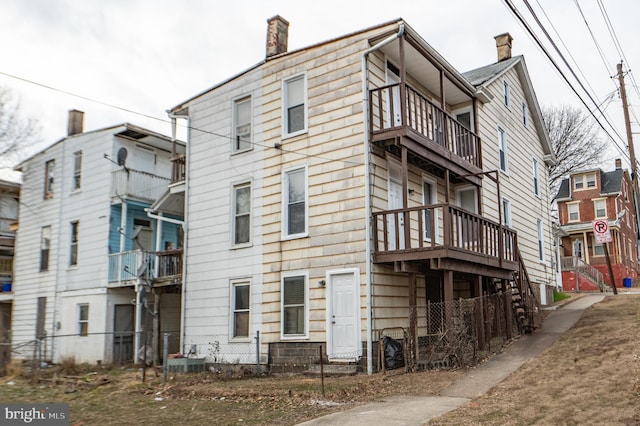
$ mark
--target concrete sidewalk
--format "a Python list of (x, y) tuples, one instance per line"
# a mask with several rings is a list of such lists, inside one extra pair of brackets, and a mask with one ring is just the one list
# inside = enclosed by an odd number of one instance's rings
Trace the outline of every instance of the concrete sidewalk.
[(400, 396), (387, 398), (342, 412), (335, 413), (302, 423), (300, 425), (326, 425), (359, 426), (366, 423), (403, 426), (422, 425), (432, 419), (455, 409), (488, 391), (507, 377), (527, 361), (537, 356), (552, 345), (557, 339), (577, 322), (586, 308), (602, 300), (606, 295), (600, 293), (585, 295), (549, 313), (544, 321), (543, 327), (534, 334), (525, 336), (519, 339), (479, 367), (469, 371), (465, 376), (436, 396), (423, 397), (409, 396)]

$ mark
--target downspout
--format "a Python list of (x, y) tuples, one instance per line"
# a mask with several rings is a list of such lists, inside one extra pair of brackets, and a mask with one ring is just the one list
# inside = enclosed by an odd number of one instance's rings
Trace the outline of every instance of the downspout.
[[(187, 120), (187, 129), (185, 153), (184, 189), (184, 216), (181, 224), (183, 231), (183, 252), (182, 273), (180, 315), (180, 346), (184, 348), (186, 301), (187, 264), (188, 258), (188, 221), (189, 199), (189, 155), (190, 145), (189, 141), (190, 135), (190, 117), (187, 115), (178, 115), (167, 109), (167, 115), (171, 118), (172, 130), (172, 146), (176, 141), (176, 119), (181, 118)], [(175, 220), (167, 217), (162, 219), (171, 222)]]
[(365, 268), (367, 315), (367, 370), (368, 374), (373, 374), (373, 354), (372, 327), (373, 323), (372, 314), (372, 286), (371, 282), (372, 274), (371, 225), (371, 216), (372, 212), (371, 203), (371, 193), (370, 160), (369, 129), (369, 117), (368, 104), (369, 100), (368, 91), (368, 73), (367, 58), (369, 54), (403, 36), (405, 29), (404, 23), (401, 23), (397, 33), (389, 37), (366, 50), (362, 56), (362, 79), (364, 127), (364, 151), (365, 181), (365, 214), (366, 218), (365, 222), (366, 242), (366, 270)]

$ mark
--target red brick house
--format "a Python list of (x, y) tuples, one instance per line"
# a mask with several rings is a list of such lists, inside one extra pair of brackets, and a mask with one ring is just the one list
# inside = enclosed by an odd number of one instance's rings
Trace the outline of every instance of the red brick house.
[(613, 241), (608, 246), (616, 287), (622, 287), (624, 282), (637, 278), (639, 269), (638, 258), (636, 210), (633, 201), (631, 181), (629, 173), (621, 168), (621, 159), (616, 159), (615, 170), (607, 172), (597, 169), (575, 173), (562, 181), (556, 198), (560, 225), (564, 235), (560, 241), (563, 291), (588, 291), (598, 290), (599, 280), (610, 286), (611, 281), (603, 245), (596, 242), (591, 222), (598, 219), (607, 220)]

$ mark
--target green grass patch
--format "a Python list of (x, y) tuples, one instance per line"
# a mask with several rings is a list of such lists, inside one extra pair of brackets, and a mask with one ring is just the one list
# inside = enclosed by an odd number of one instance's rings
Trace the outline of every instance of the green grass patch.
[(559, 292), (556, 290), (555, 289), (553, 295), (554, 299), (554, 303), (570, 298), (571, 296), (567, 294), (562, 292)]

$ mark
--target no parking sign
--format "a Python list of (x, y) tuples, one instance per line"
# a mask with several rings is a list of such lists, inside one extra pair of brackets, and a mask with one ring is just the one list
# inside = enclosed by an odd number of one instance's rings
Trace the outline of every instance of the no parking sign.
[(601, 244), (610, 243), (612, 239), (607, 220), (594, 220), (592, 224), (595, 237), (596, 243)]

